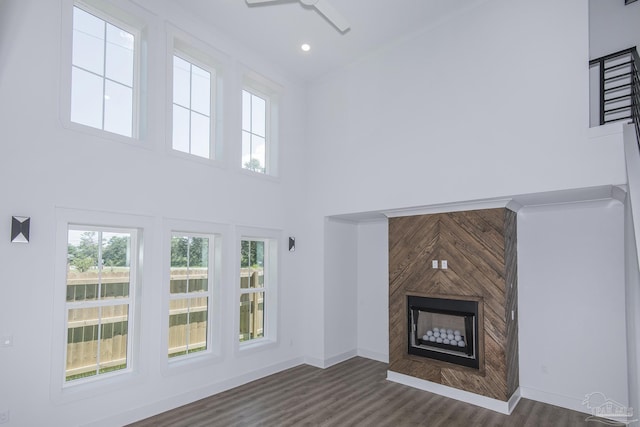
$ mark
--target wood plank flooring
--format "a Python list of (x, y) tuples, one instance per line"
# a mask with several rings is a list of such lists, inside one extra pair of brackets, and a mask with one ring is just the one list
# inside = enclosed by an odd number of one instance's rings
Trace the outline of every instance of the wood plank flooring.
[(130, 425), (130, 427), (269, 426), (438, 426), (446, 427), (467, 426), (511, 426), (526, 427), (561, 426), (595, 426), (604, 424), (585, 421), (588, 415), (525, 399), (522, 399), (513, 413), (509, 416), (385, 380), (388, 364), (356, 357), (323, 370), (306, 365), (301, 365)]

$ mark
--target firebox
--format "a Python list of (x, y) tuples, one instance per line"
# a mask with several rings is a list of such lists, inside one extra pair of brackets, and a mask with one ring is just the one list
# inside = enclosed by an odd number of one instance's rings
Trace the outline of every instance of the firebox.
[(408, 353), (410, 354), (479, 369), (478, 305), (478, 301), (470, 300), (446, 299), (407, 295), (408, 337)]

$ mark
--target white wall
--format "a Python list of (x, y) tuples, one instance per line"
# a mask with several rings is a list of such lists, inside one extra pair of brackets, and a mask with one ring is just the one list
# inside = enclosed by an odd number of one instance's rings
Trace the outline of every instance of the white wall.
[(640, 325), (640, 275), (638, 259), (638, 251), (635, 236), (636, 236), (634, 224), (632, 219), (631, 204), (627, 201), (625, 208), (625, 250), (626, 292), (626, 297), (628, 368), (629, 402), (629, 406), (633, 408), (637, 411), (640, 406), (640, 391), (639, 387), (640, 369), (640, 328), (637, 326)]
[(518, 214), (519, 306), (519, 332), (520, 384), (523, 396), (580, 411), (590, 412), (581, 402), (588, 393), (599, 392), (623, 405), (627, 405), (627, 356), (625, 314), (624, 261), (624, 207), (619, 201), (600, 201), (571, 204), (523, 208)]
[(638, 243), (640, 239), (640, 158), (634, 126), (628, 123), (624, 129), (624, 138), (626, 158), (626, 167), (628, 178), (628, 190), (625, 209), (625, 255), (626, 287), (627, 336), (628, 356), (629, 398), (630, 406), (634, 409), (636, 416), (640, 407), (640, 292), (640, 277), (638, 251)]
[[(138, 144), (121, 143), (63, 126), (60, 118), (67, 105), (61, 105), (62, 73), (69, 72), (70, 65), (61, 63), (62, 52), (70, 40), (62, 36), (62, 15), (70, 12), (70, 1), (3, 0), (0, 4), (0, 180), (3, 198), (0, 209), (0, 257), (3, 261), (3, 278), (0, 288), (0, 336), (14, 336), (13, 347), (0, 349), (0, 410), (10, 409), (11, 426), (58, 425), (120, 425), (216, 392), (260, 376), (302, 362), (305, 348), (301, 338), (304, 289), (299, 284), (305, 273), (305, 210), (299, 201), (305, 199), (304, 143), (305, 95), (302, 86), (273, 65), (261, 62), (251, 51), (234, 44), (201, 22), (190, 19), (172, 1), (111, 1), (145, 23), (148, 36), (147, 52), (149, 63), (148, 104), (148, 138)], [(224, 318), (221, 360), (182, 371), (180, 375), (166, 375), (161, 368), (166, 352), (159, 345), (160, 329), (167, 319), (161, 308), (163, 267), (163, 218), (224, 224), (230, 232), (224, 238), (234, 240), (236, 226), (276, 229), (284, 236), (297, 235), (301, 244), (294, 255), (283, 250), (280, 267), (278, 344), (263, 349), (238, 355), (234, 347), (237, 337), (232, 320)], [(53, 343), (66, 339), (61, 313), (55, 310), (55, 277), (61, 266), (56, 264), (56, 215), (60, 206), (84, 211), (125, 213), (139, 218), (146, 226), (145, 270), (148, 281), (142, 284), (140, 347), (145, 359), (136, 361), (141, 370), (133, 382), (120, 390), (93, 388), (80, 398), (62, 398), (50, 378), (59, 378), (62, 367), (52, 362)], [(165, 123), (167, 44), (165, 32), (167, 21), (221, 52), (224, 75), (225, 135), (224, 157), (218, 167), (175, 157), (166, 148)], [(286, 88), (280, 107), (280, 178), (264, 180), (239, 170), (240, 74), (247, 66)], [(236, 245), (228, 242), (221, 296), (227, 314), (234, 313)], [(24, 245), (9, 243), (10, 215), (31, 216), (31, 243)], [(135, 4), (146, 3), (144, 9)]]
[(619, 1), (603, 0), (589, 0), (589, 27), (590, 59), (594, 59), (612, 53), (635, 46), (640, 46), (640, 27), (637, 23), (640, 22), (640, 3), (637, 1), (628, 5), (624, 5), (624, 0)]
[(357, 346), (358, 294), (358, 226), (354, 223), (339, 221), (332, 219), (327, 219), (325, 227), (325, 258), (324, 313), (325, 327), (324, 334), (325, 367), (344, 360), (355, 355)]
[(589, 143), (586, 138), (589, 119), (588, 88), (588, 4), (581, 0), (553, 1), (495, 0), (461, 13), (439, 26), (392, 45), (353, 64), (347, 69), (314, 84), (310, 91), (309, 120), (309, 145), (313, 161), (310, 177), (313, 211), (323, 215), (345, 214), (583, 187), (625, 182), (622, 148)]
[(389, 291), (388, 282), (388, 224), (387, 220), (372, 222), (363, 222), (358, 225), (357, 256), (358, 275), (357, 279), (358, 287), (357, 298), (358, 302), (357, 323), (357, 343), (358, 355), (387, 363), (389, 355), (388, 300)]

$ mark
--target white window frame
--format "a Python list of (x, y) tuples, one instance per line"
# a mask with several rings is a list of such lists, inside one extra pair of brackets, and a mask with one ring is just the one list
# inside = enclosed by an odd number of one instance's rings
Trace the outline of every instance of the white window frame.
[[(228, 250), (227, 246), (229, 230), (227, 225), (215, 223), (164, 218), (163, 223), (163, 244), (162, 254), (163, 276), (163, 292), (161, 317), (159, 321), (162, 326), (161, 331), (161, 371), (164, 376), (180, 374), (218, 362), (222, 360), (222, 325), (223, 321), (222, 284), (225, 280), (224, 255)], [(208, 307), (207, 326), (208, 341), (206, 350), (201, 351), (177, 357), (168, 358), (169, 331), (170, 270), (171, 260), (171, 237), (176, 234), (210, 238), (209, 259), (209, 290), (210, 294)]]
[[(222, 166), (224, 144), (223, 143), (223, 90), (224, 74), (228, 60), (225, 55), (206, 43), (168, 23), (166, 27), (167, 39), (167, 49), (166, 86), (167, 90), (166, 127), (166, 146), (169, 153), (174, 156), (193, 161), (215, 166)], [(209, 159), (200, 156), (173, 149), (173, 59), (175, 55), (211, 73), (210, 90), (210, 132)]]
[[(91, 231), (98, 232), (100, 236), (102, 232), (119, 233), (126, 233), (130, 235), (130, 253), (129, 288), (128, 297), (114, 300), (100, 300), (85, 302), (71, 302), (65, 301), (65, 330), (68, 331), (68, 314), (70, 310), (79, 309), (124, 305), (128, 305), (127, 322), (127, 339), (126, 368), (102, 374), (96, 373), (95, 375), (73, 380), (66, 380), (66, 369), (64, 381), (65, 386), (71, 386), (85, 382), (89, 382), (96, 381), (109, 376), (113, 376), (125, 374), (132, 371), (132, 353), (135, 324), (135, 297), (137, 286), (137, 281), (138, 259), (140, 252), (140, 247), (138, 244), (138, 230), (136, 229), (106, 226), (102, 225), (88, 225), (68, 224), (68, 231)], [(100, 253), (101, 247), (99, 244), (98, 248), (100, 271), (105, 268), (100, 258)], [(64, 351), (64, 359), (66, 364), (68, 344)], [(102, 324), (102, 317), (100, 317), (98, 327)], [(99, 354), (100, 341), (98, 339), (98, 358)], [(98, 334), (100, 334), (100, 328), (98, 328)]]
[[(206, 291), (181, 293), (168, 294), (169, 301), (182, 300), (187, 300), (199, 297), (207, 297), (207, 323), (206, 346), (204, 350), (179, 356), (169, 357), (167, 345), (167, 356), (171, 362), (206, 354), (212, 353), (212, 341), (213, 335), (211, 325), (211, 319), (212, 309), (214, 306), (214, 295), (216, 272), (216, 260), (218, 242), (215, 241), (221, 237), (214, 234), (207, 234), (176, 231), (171, 232), (171, 239), (177, 237), (200, 238), (206, 238), (209, 242), (208, 265), (207, 281), (208, 283)], [(171, 314), (169, 309), (167, 321), (169, 321)], [(168, 247), (171, 253), (171, 240)]]
[[(268, 95), (264, 94), (259, 91), (245, 85), (241, 91), (246, 92), (252, 97), (256, 97), (265, 100), (265, 133), (264, 137), (265, 141), (265, 157), (264, 172), (255, 171), (247, 168), (242, 163), (242, 168), (247, 171), (266, 175), (270, 175), (269, 171), (271, 170), (271, 160), (270, 156), (271, 152), (271, 122), (270, 118), (271, 114), (271, 99)], [(248, 132), (250, 136), (257, 135), (252, 129), (245, 129), (243, 126), (242, 132)], [(245, 106), (243, 100), (242, 104), (243, 116)], [(249, 122), (253, 122), (252, 117)], [(253, 109), (249, 107), (251, 111)]]
[[(215, 118), (217, 114), (215, 108), (216, 86), (216, 69), (208, 66), (193, 58), (189, 55), (177, 49), (172, 56), (173, 61), (177, 57), (188, 63), (191, 67), (196, 66), (209, 73), (210, 77), (209, 84), (210, 84), (209, 99), (209, 127), (208, 154), (207, 158), (193, 153), (192, 147), (191, 132), (189, 135), (189, 151), (187, 152), (176, 149), (173, 145), (173, 131), (171, 135), (172, 143), (171, 147), (173, 151), (208, 160), (214, 158), (215, 154)], [(191, 104), (187, 107), (176, 103), (172, 96), (171, 108), (172, 127), (173, 125), (173, 109), (176, 105), (186, 109), (191, 116), (192, 113), (203, 115), (203, 114), (191, 108)], [(173, 87), (173, 74), (172, 76), (172, 89)], [(190, 82), (190, 92), (192, 90)], [(191, 119), (190, 121), (190, 130), (191, 128)], [(173, 94), (173, 89), (171, 93)]]
[[(279, 175), (279, 107), (282, 91), (282, 87), (266, 78), (254, 72), (248, 71), (243, 75), (242, 88), (240, 95), (240, 111), (243, 112), (242, 91), (246, 91), (259, 97), (266, 101), (265, 112), (265, 172), (256, 172), (244, 167), (242, 160), (242, 144), (240, 144), (240, 167), (243, 172), (256, 176), (260, 176), (270, 178), (277, 178)], [(244, 132), (241, 122), (240, 136)]]
[[(279, 308), (278, 303), (278, 287), (281, 252), (281, 233), (276, 230), (247, 228), (238, 228), (238, 234), (236, 255), (237, 257), (236, 268), (234, 273), (235, 277), (236, 298), (234, 304), (235, 308), (234, 335), (237, 351), (241, 353), (252, 349), (269, 347), (278, 343)], [(242, 289), (240, 284), (241, 258), (241, 242), (244, 240), (263, 241), (265, 245), (264, 286), (260, 288), (250, 288)], [(263, 337), (240, 342), (240, 299), (241, 295), (264, 292), (264, 314)]]
[[(143, 147), (152, 148), (138, 144), (145, 136), (143, 125), (146, 112), (142, 96), (142, 79), (144, 63), (142, 52), (142, 47), (145, 42), (144, 37), (144, 23), (133, 12), (116, 7), (111, 3), (104, 0), (63, 0), (62, 33), (61, 61), (60, 110), (62, 124), (66, 128), (93, 136), (110, 140)], [(115, 133), (102, 129), (71, 121), (72, 84), (73, 56), (73, 11), (75, 6), (105, 21), (134, 35), (134, 57), (132, 115), (132, 136), (127, 136)]]
[[(71, 402), (86, 398), (87, 393), (114, 391), (145, 381), (148, 374), (145, 365), (140, 363), (141, 337), (141, 323), (151, 323), (150, 318), (142, 319), (141, 300), (140, 296), (144, 283), (149, 281), (149, 272), (144, 266), (143, 247), (154, 247), (152, 230), (154, 225), (154, 219), (146, 216), (110, 213), (64, 208), (57, 208), (56, 212), (55, 277), (52, 328), (50, 393), (52, 400), (57, 403)], [(100, 227), (115, 229), (137, 230), (137, 248), (135, 282), (130, 282), (130, 296), (132, 300), (128, 328), (128, 355), (130, 361), (126, 369), (73, 381), (66, 382), (67, 309), (66, 297), (67, 293), (68, 232), (69, 224), (80, 227)]]

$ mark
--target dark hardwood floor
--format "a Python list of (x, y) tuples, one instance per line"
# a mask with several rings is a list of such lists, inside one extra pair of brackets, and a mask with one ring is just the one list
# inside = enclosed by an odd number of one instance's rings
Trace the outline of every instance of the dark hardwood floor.
[(507, 426), (530, 427), (555, 426), (598, 426), (603, 424), (585, 421), (588, 415), (533, 401), (522, 399), (510, 416), (395, 383), (386, 380), (387, 364), (357, 357), (323, 370), (305, 364), (264, 378), (138, 422), (129, 426), (137, 427), (254, 426), (447, 426)]

